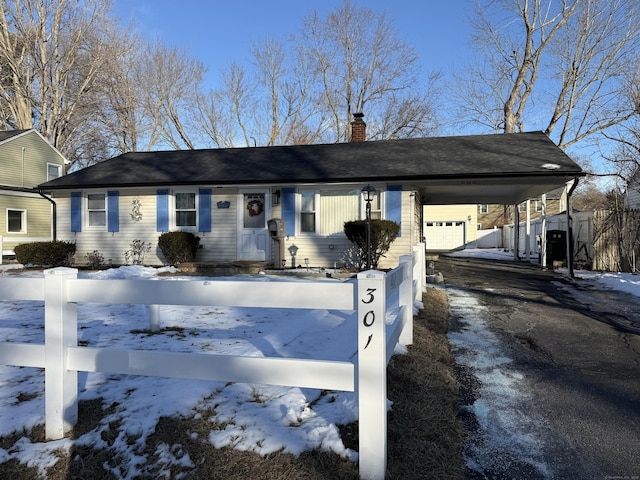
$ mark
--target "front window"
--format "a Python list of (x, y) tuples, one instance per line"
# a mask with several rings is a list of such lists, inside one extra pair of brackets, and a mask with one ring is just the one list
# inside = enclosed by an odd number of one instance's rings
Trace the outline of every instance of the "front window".
[(479, 206), (480, 214), (488, 214), (488, 209), (489, 211), (488, 204), (480, 204)]
[(88, 216), (89, 227), (106, 227), (106, 194), (102, 193), (87, 194)]
[(301, 194), (301, 211), (300, 215), (301, 217), (300, 228), (302, 233), (316, 233), (316, 205), (315, 192), (311, 191), (303, 191)]
[[(371, 219), (382, 219), (381, 196), (380, 192), (376, 191), (373, 196), (373, 198), (371, 201)], [(366, 203), (363, 199), (363, 203), (367, 204)]]
[[(344, 226), (345, 222), (365, 219), (366, 203), (360, 189), (352, 190), (311, 190), (299, 192), (299, 232), (303, 234), (336, 235), (344, 234)], [(371, 219), (383, 219), (383, 204), (382, 193), (377, 192), (371, 202)]]
[(47, 181), (49, 181), (58, 178), (62, 175), (62, 166), (54, 164), (48, 163), (47, 166)]
[(6, 231), (9, 233), (26, 233), (26, 210), (7, 209), (7, 226)]
[(196, 226), (197, 217), (196, 208), (196, 196), (195, 192), (181, 192), (175, 194), (175, 211), (176, 227), (191, 228)]
[(542, 210), (542, 201), (540, 200), (536, 200), (535, 203), (535, 211), (537, 212), (541, 212)]

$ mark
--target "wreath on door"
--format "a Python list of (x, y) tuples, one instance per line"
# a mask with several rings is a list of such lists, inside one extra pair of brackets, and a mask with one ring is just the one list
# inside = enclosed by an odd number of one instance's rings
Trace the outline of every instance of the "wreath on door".
[(255, 216), (259, 215), (264, 212), (264, 207), (263, 203), (259, 200), (254, 199), (248, 202), (246, 207), (249, 212), (250, 217), (251, 216)]

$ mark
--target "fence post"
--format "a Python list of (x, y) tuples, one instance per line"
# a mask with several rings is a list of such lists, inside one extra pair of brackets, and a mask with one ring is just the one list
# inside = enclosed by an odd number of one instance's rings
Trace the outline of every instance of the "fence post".
[(419, 243), (415, 248), (413, 252), (416, 257), (415, 261), (415, 265), (413, 273), (413, 280), (417, 282), (417, 290), (415, 293), (415, 300), (422, 301), (422, 294), (426, 288), (426, 256), (425, 251), (426, 245), (423, 243)]
[(359, 416), (359, 470), (361, 479), (376, 480), (384, 480), (386, 471), (387, 451), (387, 400), (386, 377), (386, 340), (385, 317), (386, 304), (385, 275), (381, 272), (370, 270), (357, 274), (358, 334), (358, 394)]
[(67, 302), (67, 291), (66, 284), (67, 280), (77, 278), (78, 269), (60, 267), (44, 271), (45, 286), (45, 434), (47, 439), (60, 439), (73, 428), (77, 422), (77, 403), (78, 387), (77, 372), (67, 370), (67, 355), (66, 348), (70, 346), (77, 346), (77, 308), (75, 304)]
[(400, 307), (404, 306), (403, 321), (405, 325), (399, 337), (399, 343), (403, 345), (409, 345), (413, 344), (413, 305), (415, 297), (414, 294), (414, 280), (413, 276), (414, 270), (412, 255), (403, 255), (399, 257), (400, 264), (403, 268), (402, 281), (399, 288), (399, 303)]
[(153, 304), (155, 305), (149, 305), (148, 307), (150, 322), (149, 330), (153, 332), (158, 332), (160, 329), (160, 315), (159, 311), (160, 305)]

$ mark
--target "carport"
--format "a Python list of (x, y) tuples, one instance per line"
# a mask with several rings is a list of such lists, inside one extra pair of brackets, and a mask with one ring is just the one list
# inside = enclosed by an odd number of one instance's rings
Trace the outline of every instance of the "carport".
[[(566, 188), (568, 225), (571, 225), (571, 195), (577, 186), (579, 177), (586, 175), (579, 167), (542, 132), (530, 132), (514, 134), (456, 137), (430, 138), (427, 160), (433, 172), (430, 178), (416, 179), (416, 189), (422, 205), (496, 204), (513, 205), (515, 214), (514, 225), (517, 239), (519, 233), (519, 204), (529, 199), (541, 196), (557, 188)], [(570, 235), (567, 235), (568, 265), (571, 276), (573, 274)], [(519, 258), (518, 242), (515, 242), (514, 258)], [(543, 249), (547, 239), (542, 238)]]

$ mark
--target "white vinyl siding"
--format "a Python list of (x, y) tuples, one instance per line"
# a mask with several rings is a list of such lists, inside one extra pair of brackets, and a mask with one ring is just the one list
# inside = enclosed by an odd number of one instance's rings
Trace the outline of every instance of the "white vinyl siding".
[(331, 191), (320, 191), (320, 234), (327, 235), (344, 234), (344, 223), (358, 219), (359, 203), (360, 196), (358, 191), (347, 192)]
[[(140, 240), (150, 243), (152, 248), (146, 255), (144, 263), (148, 265), (164, 265), (158, 246), (158, 239), (161, 233), (156, 231), (156, 189), (132, 189), (119, 189), (120, 220), (119, 231), (112, 233), (102, 229), (86, 229), (77, 233), (70, 232), (70, 214), (58, 214), (58, 239), (77, 243), (75, 261), (81, 264), (85, 261), (85, 255), (96, 250), (102, 254), (107, 262), (117, 265), (125, 263), (124, 253), (130, 249), (133, 240)], [(197, 257), (198, 262), (218, 262), (227, 261), (231, 262), (236, 260), (237, 212), (236, 190), (231, 188), (222, 188), (213, 190), (212, 201), (212, 232), (192, 232), (199, 237), (202, 248), (198, 250)], [(59, 212), (70, 212), (70, 192), (56, 192), (54, 199), (57, 203)], [(218, 208), (216, 203), (229, 201), (229, 208)]]

